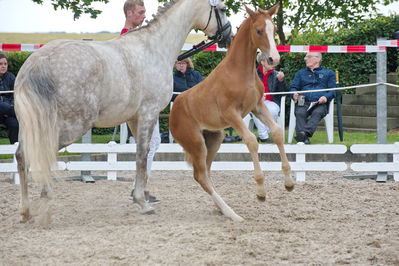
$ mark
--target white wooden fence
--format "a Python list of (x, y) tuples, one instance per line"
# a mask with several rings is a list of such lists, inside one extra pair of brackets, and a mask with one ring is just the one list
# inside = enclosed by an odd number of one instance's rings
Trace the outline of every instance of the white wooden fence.
[[(117, 161), (117, 153), (135, 153), (136, 149), (136, 144), (116, 144), (114, 141), (107, 144), (74, 144), (62, 149), (72, 153), (107, 153), (107, 161), (80, 161), (58, 162), (58, 170), (81, 171), (106, 171), (108, 180), (116, 180), (117, 175), (117, 171), (132, 171), (136, 170), (136, 165), (134, 161)], [(322, 162), (306, 161), (306, 154), (342, 154), (346, 153), (347, 149), (345, 145), (306, 145), (299, 143), (300, 144), (285, 145), (286, 154), (295, 154), (295, 160), (290, 162), (291, 167), (297, 181), (301, 182), (305, 181), (306, 172), (313, 171), (344, 171), (348, 169), (348, 162)], [(393, 162), (383, 163), (352, 163), (351, 168), (356, 171), (390, 171), (394, 172), (395, 181), (399, 181), (399, 143), (382, 145), (377, 144), (361, 145), (353, 145), (350, 150), (354, 153), (392, 153), (394, 157)], [(231, 170), (253, 170), (253, 163), (250, 161), (215, 161), (212, 165), (212, 170), (220, 171)], [(191, 170), (191, 168), (185, 161), (153, 161), (152, 170)], [(236, 153), (249, 153), (245, 144), (222, 144), (218, 152), (227, 154)], [(17, 172), (17, 164), (14, 155), (14, 161), (11, 163), (0, 163), (0, 172), (15, 173), (14, 183), (19, 184), (19, 178)], [(177, 144), (162, 144), (156, 153), (182, 153), (183, 149)], [(265, 171), (281, 171), (281, 162), (261, 162), (261, 168)], [(274, 144), (261, 144), (259, 147), (259, 153), (279, 153), (277, 146)], [(15, 154), (17, 144), (12, 145), (0, 145), (0, 154)]]
[(392, 162), (373, 162), (365, 163), (367, 162), (357, 163), (351, 163), (351, 169), (358, 172), (368, 172), (372, 171), (383, 172), (392, 172), (394, 180), (397, 182), (399, 181), (399, 141), (394, 144), (355, 144), (350, 147), (350, 151), (355, 154), (392, 154), (393, 159)]

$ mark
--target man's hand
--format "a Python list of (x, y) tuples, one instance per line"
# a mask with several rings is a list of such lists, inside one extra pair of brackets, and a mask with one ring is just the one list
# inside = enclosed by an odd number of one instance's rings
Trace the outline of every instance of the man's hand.
[(327, 103), (327, 98), (325, 96), (321, 96), (318, 101), (320, 105), (321, 104)]
[(280, 70), (277, 74), (277, 78), (281, 83), (284, 79), (284, 73), (281, 71)]

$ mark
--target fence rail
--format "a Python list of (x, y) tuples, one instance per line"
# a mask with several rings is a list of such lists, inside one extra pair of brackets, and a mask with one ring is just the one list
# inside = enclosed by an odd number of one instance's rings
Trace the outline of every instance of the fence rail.
[[(399, 142), (393, 144), (355, 144), (350, 147), (351, 153), (374, 154), (393, 154), (393, 162), (387, 162), (356, 163), (344, 162), (324, 162), (306, 161), (306, 154), (344, 154), (348, 151), (346, 145), (305, 145), (301, 143), (289, 145), (285, 145), (286, 154), (295, 154), (295, 160), (290, 162), (291, 167), (297, 181), (304, 182), (306, 177), (306, 172), (317, 171), (344, 171), (350, 168), (356, 172), (377, 171), (393, 172), (395, 182), (399, 180)], [(58, 162), (58, 170), (65, 171), (106, 171), (108, 180), (117, 180), (117, 171), (136, 171), (136, 166), (135, 161), (117, 161), (117, 153), (136, 153), (136, 144), (118, 144), (112, 141), (107, 144), (73, 144), (61, 150), (73, 153), (103, 153), (107, 154), (107, 161), (78, 161)], [(12, 163), (0, 163), (0, 172), (7, 173), (14, 173), (14, 183), (19, 185), (19, 179), (15, 154), (18, 143), (13, 145), (0, 145), (0, 154), (9, 154), (14, 155), (14, 159)], [(212, 165), (212, 170), (217, 171), (237, 170), (244, 171), (253, 171), (253, 164), (251, 161), (215, 161)], [(191, 168), (185, 161), (153, 161), (152, 170), (161, 170), (165, 171), (178, 170), (191, 170)], [(220, 154), (243, 153), (249, 153), (245, 144), (222, 144), (218, 152)], [(157, 153), (175, 153), (179, 154), (183, 152), (182, 146), (176, 144), (161, 144)], [(265, 171), (281, 171), (281, 162), (273, 162), (261, 162), (261, 168)], [(263, 144), (259, 146), (259, 154), (265, 153), (278, 154), (279, 152), (277, 146), (273, 144)]]
[(350, 151), (355, 154), (392, 154), (393, 162), (380, 162), (364, 163), (366, 162), (358, 163), (354, 163), (351, 165), (351, 169), (358, 172), (367, 172), (371, 171), (384, 172), (393, 172), (393, 178), (397, 183), (399, 180), (399, 141), (394, 144), (355, 144), (350, 147)]

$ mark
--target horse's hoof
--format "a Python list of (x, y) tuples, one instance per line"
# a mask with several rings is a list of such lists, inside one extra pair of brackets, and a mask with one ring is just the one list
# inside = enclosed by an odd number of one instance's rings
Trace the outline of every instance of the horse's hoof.
[(267, 199), (266, 198), (265, 196), (261, 196), (257, 195), (257, 199), (262, 202), (263, 202)]
[(26, 223), (31, 220), (32, 216), (28, 215), (29, 216), (22, 216), (20, 222), (21, 223)]
[(25, 223), (29, 221), (30, 219), (31, 221), (32, 216), (30, 214), (29, 210), (25, 210), (27, 211), (24, 211), (20, 213), (21, 217), (20, 223)]
[(286, 186), (288, 185), (285, 186), (286, 190), (290, 192), (294, 190), (294, 185), (292, 185)]
[(151, 215), (155, 214), (155, 210), (151, 208), (152, 209), (147, 210), (143, 210), (142, 209), (141, 214), (146, 215)]

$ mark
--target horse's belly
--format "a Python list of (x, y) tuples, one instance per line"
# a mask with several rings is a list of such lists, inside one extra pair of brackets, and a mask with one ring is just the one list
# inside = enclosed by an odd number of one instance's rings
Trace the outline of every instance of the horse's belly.
[(107, 115), (100, 115), (94, 124), (94, 127), (113, 127), (117, 125), (121, 124), (127, 121), (132, 119), (133, 115), (119, 114), (115, 113), (110, 113)]

